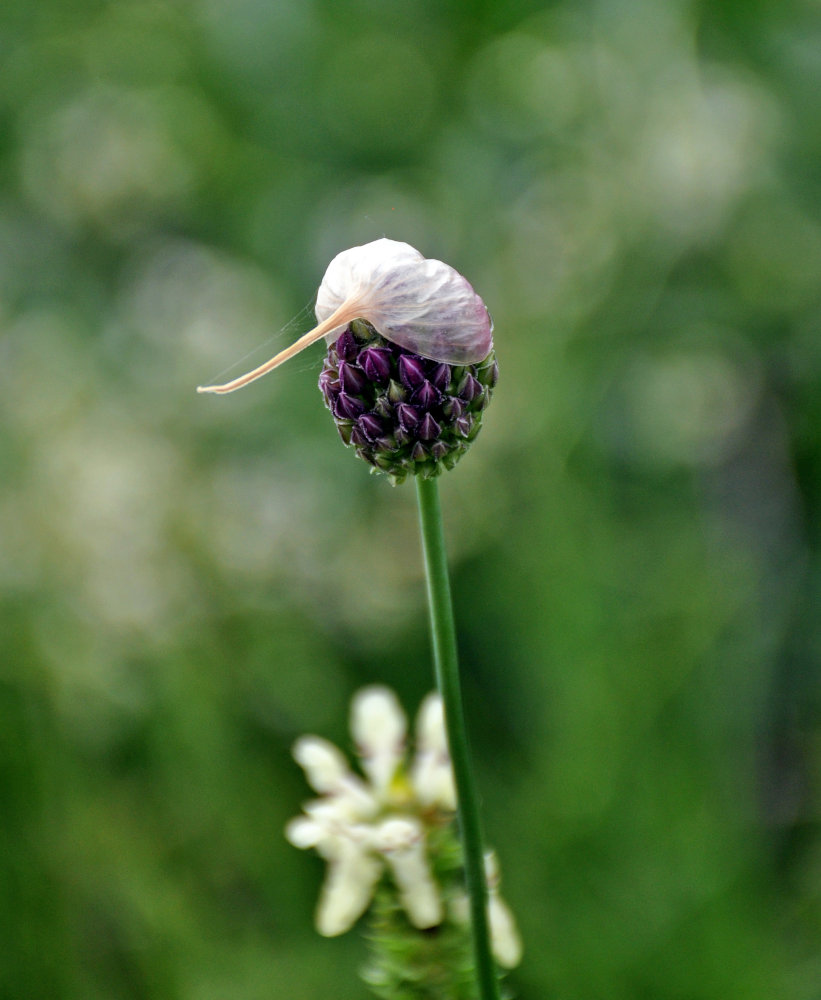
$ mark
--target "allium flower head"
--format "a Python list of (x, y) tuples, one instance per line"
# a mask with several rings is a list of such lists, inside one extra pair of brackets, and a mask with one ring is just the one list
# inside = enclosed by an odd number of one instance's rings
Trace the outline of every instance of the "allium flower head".
[(318, 382), (344, 443), (354, 447), (357, 455), (398, 483), (410, 473), (428, 478), (453, 467), (476, 436), (498, 376), (492, 337), (492, 323), (484, 303), (464, 277), (444, 262), (427, 258), (407, 244), (383, 238), (339, 253), (329, 264), (318, 291), (316, 303), (317, 326), (263, 365), (223, 385), (199, 387), (199, 392), (228, 393), (255, 381), (324, 336), (330, 347)]
[(420, 356), (382, 338), (369, 323), (356, 319), (328, 349), (318, 384), (344, 443), (372, 466), (372, 471), (386, 473), (395, 485), (411, 474), (431, 478), (456, 465), (480, 431), (484, 409), (489, 404), (498, 374), (493, 351), (478, 364), (452, 365)]

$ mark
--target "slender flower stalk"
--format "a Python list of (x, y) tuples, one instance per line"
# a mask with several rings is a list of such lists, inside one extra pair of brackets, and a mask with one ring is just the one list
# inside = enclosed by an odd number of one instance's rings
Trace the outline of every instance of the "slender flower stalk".
[[(424, 256), (406, 243), (383, 239), (339, 253), (329, 265), (316, 296), (317, 326), (263, 365), (225, 384), (198, 387), (199, 392), (226, 394), (255, 381), (322, 337), (329, 345), (318, 384), (344, 444), (395, 485), (415, 477), (439, 700), (421, 713), (416, 760), (409, 774), (403, 770), (405, 719), (392, 696), (383, 689), (367, 690), (353, 702), (352, 727), (368, 783), (351, 772), (337, 748), (314, 736), (296, 744), (294, 754), (320, 798), (306, 805), (304, 815), (289, 823), (287, 834), (294, 846), (315, 848), (329, 863), (317, 913), (317, 930), (330, 936), (345, 932), (375, 901), (376, 916), (371, 939), (377, 958), (365, 977), (379, 997), (400, 1000), (408, 997), (501, 1000), (495, 957), (506, 969), (518, 964), (522, 947), (512, 915), (498, 893), (499, 873), (492, 853), (485, 853), (462, 704), (456, 638), (436, 476), (454, 467), (478, 434), (498, 376), (489, 311), (467, 280), (447, 264)], [(461, 834), (461, 853), (446, 846), (455, 805)], [(476, 993), (470, 967), (468, 923), (472, 938)], [(450, 877), (462, 863), (465, 880)], [(415, 935), (408, 951), (407, 929)]]
[(426, 574), (437, 686), (443, 701), (446, 728), (457, 794), (457, 810), (462, 840), (466, 881), (469, 898), (477, 979), (481, 1000), (500, 1000), (499, 983), (492, 953), (487, 913), (488, 894), (479, 808), (463, 711), (456, 639), (441, 510), (436, 479), (417, 477), (416, 481), (421, 535)]

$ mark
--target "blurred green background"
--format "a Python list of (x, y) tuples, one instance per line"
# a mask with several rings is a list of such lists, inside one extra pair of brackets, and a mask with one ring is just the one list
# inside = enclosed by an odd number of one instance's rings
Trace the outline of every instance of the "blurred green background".
[(0, 31), (0, 997), (174, 1000), (361, 999), (359, 936), (323, 941), (310, 926), (323, 866), (285, 843), (281, 828), (310, 794), (288, 751), (297, 734), (316, 731), (347, 746), (347, 701), (362, 683), (392, 684), (412, 713), (432, 682), (413, 486), (393, 489), (342, 448), (316, 386), (320, 348), (233, 397), (196, 397), (195, 385), (252, 368), (311, 326), (313, 295), (337, 251), (387, 234), (451, 263), (474, 283), (494, 315), (501, 379), (477, 446), (442, 484), (468, 705), (488, 836), (501, 855), (505, 895), (520, 919), (527, 955), (511, 981), (524, 1000), (817, 1000), (821, 995), (821, 686), (819, 682), (821, 567), (821, 8), (816, 0), (629, 0), (574, 2), (407, 0), (4, 0)]

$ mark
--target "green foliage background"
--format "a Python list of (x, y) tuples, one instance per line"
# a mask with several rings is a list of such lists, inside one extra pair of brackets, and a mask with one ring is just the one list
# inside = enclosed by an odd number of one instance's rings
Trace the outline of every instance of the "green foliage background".
[(321, 940), (310, 927), (322, 865), (284, 842), (281, 828), (309, 794), (288, 750), (297, 734), (317, 731), (346, 745), (347, 700), (362, 683), (387, 682), (414, 709), (432, 684), (413, 490), (376, 480), (340, 445), (316, 387), (319, 348), (234, 397), (196, 397), (194, 385), (252, 367), (310, 327), (313, 296), (327, 264), (338, 250), (388, 234), (450, 263), (472, 280), (494, 314), (501, 379), (477, 446), (442, 484), (469, 710), (487, 828), (526, 941), (526, 958), (512, 979), (521, 997), (563, 1000), (817, 1000), (821, 996), (819, 628), (821, 461), (821, 22), (817, 0), (450, 1), (446, 0), (5, 0), (0, 26), (0, 997), (184, 1000), (361, 999), (359, 939)]

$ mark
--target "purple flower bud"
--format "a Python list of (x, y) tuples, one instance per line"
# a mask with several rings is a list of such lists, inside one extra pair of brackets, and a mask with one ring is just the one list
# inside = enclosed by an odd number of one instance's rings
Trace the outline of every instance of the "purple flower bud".
[(351, 362), (355, 361), (359, 348), (357, 342), (350, 329), (346, 329), (337, 340), (335, 344), (336, 351), (340, 360)]
[(459, 434), (467, 438), (473, 426), (473, 418), (468, 415), (464, 415), (455, 420), (454, 425)]
[(430, 413), (426, 413), (418, 429), (418, 437), (422, 440), (432, 440), (440, 435), (441, 430), (440, 426)]
[(369, 441), (373, 441), (380, 437), (384, 431), (384, 427), (381, 420), (369, 413), (365, 413), (357, 420), (357, 426)]
[(326, 369), (321, 372), (318, 381), (319, 387), (329, 407), (341, 390), (340, 382), (332, 370)]
[(409, 474), (430, 478), (456, 466), (481, 427), (482, 411), (491, 398), (497, 373), (492, 352), (479, 364), (458, 364), (436, 361), (386, 341), (369, 323), (357, 320), (329, 349), (318, 384), (333, 415), (343, 441), (355, 448), (357, 456), (388, 475), (393, 483), (402, 482)]
[(357, 425), (351, 427), (350, 436), (350, 444), (359, 447), (367, 447), (370, 443), (369, 439)]
[(343, 391), (348, 394), (357, 396), (362, 394), (367, 384), (365, 376), (348, 362), (341, 361), (338, 368), (339, 374), (339, 380)]
[(431, 376), (431, 381), (437, 389), (444, 393), (447, 389), (452, 377), (450, 366), (444, 363), (439, 363)]
[(343, 391), (338, 396), (335, 402), (335, 407), (334, 411), (335, 416), (345, 419), (355, 420), (364, 412), (365, 408), (364, 404), (356, 397), (348, 394)]
[(426, 411), (438, 403), (441, 398), (441, 393), (430, 382), (426, 380), (418, 387), (414, 391), (411, 397), (411, 401)]
[(470, 402), (483, 391), (481, 383), (473, 375), (468, 372), (464, 376), (460, 382), (457, 391), (460, 398), (466, 402)]
[(464, 412), (465, 406), (457, 397), (447, 396), (442, 405), (442, 411), (445, 417), (449, 420), (454, 420), (461, 416)]
[(371, 381), (381, 384), (387, 381), (390, 375), (391, 367), (391, 352), (383, 348), (370, 347), (360, 352), (357, 362)]
[(420, 415), (417, 409), (405, 403), (399, 403), (396, 408), (396, 413), (401, 427), (407, 431), (413, 431), (418, 425), (420, 421)]
[(421, 384), (425, 379), (425, 372), (422, 359), (411, 355), (404, 354), (399, 357), (399, 373), (401, 381), (409, 388), (413, 388)]

